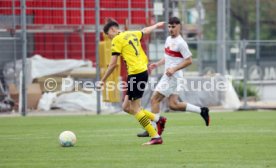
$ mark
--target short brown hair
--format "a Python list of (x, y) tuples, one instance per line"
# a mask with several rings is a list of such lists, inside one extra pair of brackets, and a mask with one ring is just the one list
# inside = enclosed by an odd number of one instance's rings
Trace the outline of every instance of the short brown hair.
[(113, 26), (118, 28), (119, 26), (120, 25), (116, 22), (114, 21), (110, 21), (104, 26), (103, 30), (105, 34), (107, 34), (110, 28), (113, 27)]
[(177, 17), (172, 17), (170, 18), (168, 23), (172, 25), (173, 24), (181, 24), (181, 22), (179, 18)]

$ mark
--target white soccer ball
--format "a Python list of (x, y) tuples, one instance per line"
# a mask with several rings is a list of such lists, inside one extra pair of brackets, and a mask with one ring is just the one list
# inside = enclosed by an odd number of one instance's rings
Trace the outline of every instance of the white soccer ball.
[(61, 145), (61, 146), (66, 147), (70, 147), (75, 145), (76, 141), (77, 141), (76, 136), (72, 131), (62, 131), (64, 132), (60, 133), (59, 137), (59, 141)]

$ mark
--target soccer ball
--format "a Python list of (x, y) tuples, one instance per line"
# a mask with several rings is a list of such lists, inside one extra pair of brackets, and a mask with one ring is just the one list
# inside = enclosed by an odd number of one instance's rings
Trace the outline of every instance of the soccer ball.
[(76, 140), (76, 135), (71, 131), (64, 131), (60, 133), (59, 137), (59, 141), (61, 145), (61, 146), (66, 147), (70, 147), (75, 145), (77, 138)]

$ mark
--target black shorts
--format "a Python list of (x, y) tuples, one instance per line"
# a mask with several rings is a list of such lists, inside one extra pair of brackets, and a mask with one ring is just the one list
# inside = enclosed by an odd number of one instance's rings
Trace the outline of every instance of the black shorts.
[(127, 79), (128, 85), (127, 95), (129, 96), (129, 100), (133, 101), (138, 99), (142, 98), (146, 85), (148, 81), (148, 72), (146, 71), (143, 72), (138, 74), (130, 75), (129, 75)]

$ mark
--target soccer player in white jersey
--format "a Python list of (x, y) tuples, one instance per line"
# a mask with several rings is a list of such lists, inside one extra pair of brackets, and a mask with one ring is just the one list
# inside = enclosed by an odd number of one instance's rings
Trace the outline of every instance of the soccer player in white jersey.
[[(205, 122), (206, 126), (209, 126), (210, 120), (209, 113), (209, 109), (206, 107), (200, 107), (193, 105), (189, 103), (179, 101), (179, 91), (177, 92), (178, 81), (183, 80), (183, 73), (182, 69), (187, 67), (192, 64), (192, 54), (190, 51), (186, 42), (182, 37), (180, 33), (181, 29), (181, 23), (178, 17), (173, 17), (169, 19), (168, 27), (170, 35), (167, 37), (164, 50), (165, 50), (164, 58), (159, 61), (155, 63), (151, 64), (149, 68), (152, 70), (161, 65), (165, 64), (165, 71), (161, 79), (156, 87), (151, 100), (151, 111), (158, 115), (160, 112), (160, 102), (166, 97), (168, 97), (169, 105), (170, 109), (180, 111), (187, 111), (197, 113), (201, 115)], [(148, 132), (144, 132), (136, 135), (139, 137), (148, 137)], [(162, 134), (163, 130), (161, 130), (160, 135)]]

